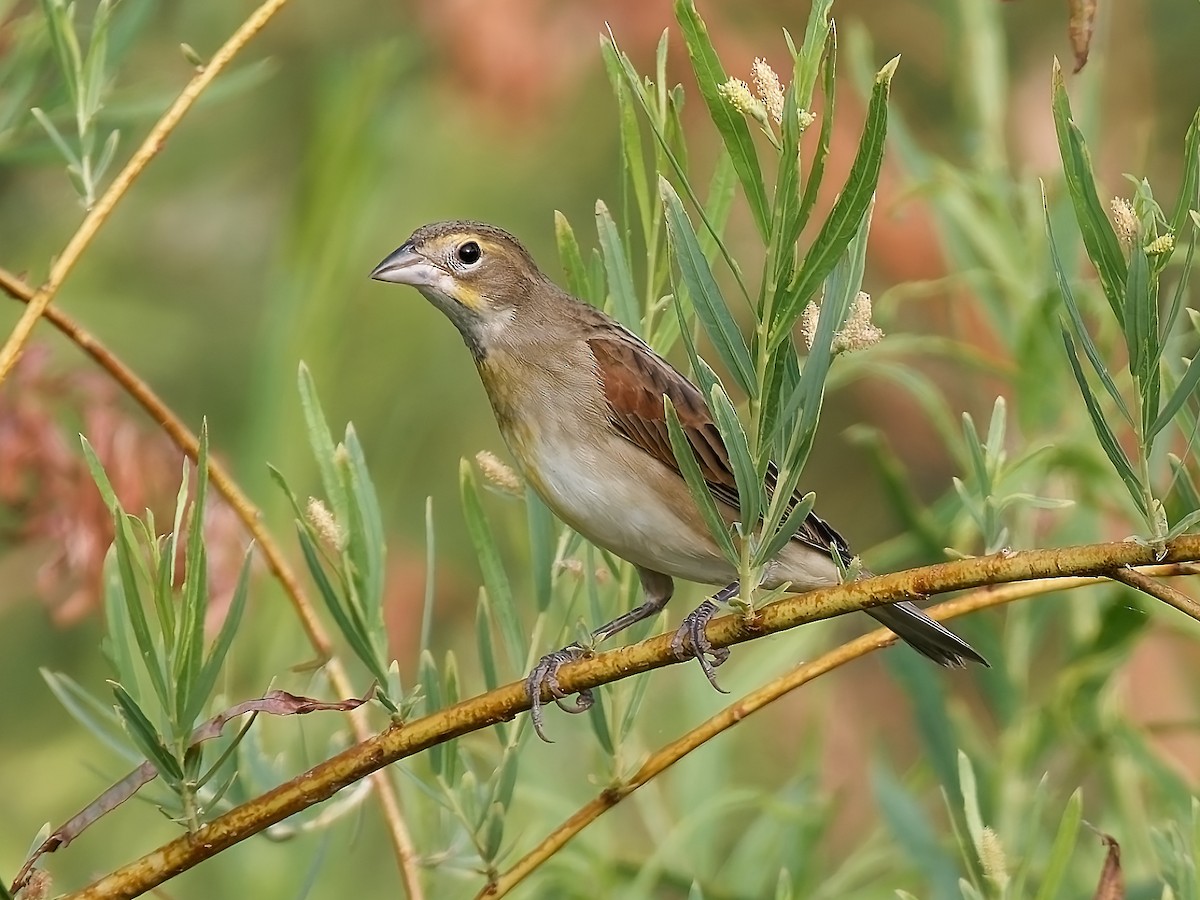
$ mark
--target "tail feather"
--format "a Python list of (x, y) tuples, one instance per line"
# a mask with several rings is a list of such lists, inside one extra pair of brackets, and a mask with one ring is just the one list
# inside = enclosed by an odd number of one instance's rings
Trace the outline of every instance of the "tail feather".
[(988, 662), (969, 644), (926, 614), (911, 602), (901, 602), (865, 610), (872, 616), (891, 630), (920, 653), (941, 665), (949, 667), (964, 667), (968, 659), (989, 667)]

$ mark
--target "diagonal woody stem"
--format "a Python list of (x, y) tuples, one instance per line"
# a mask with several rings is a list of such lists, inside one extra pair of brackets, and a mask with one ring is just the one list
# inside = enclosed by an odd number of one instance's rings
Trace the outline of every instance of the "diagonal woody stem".
[(133, 183), (159, 151), (201, 94), (245, 46), (287, 2), (287, 0), (265, 0), (240, 26), (188, 83), (159, 120), (105, 192), (91, 209), (52, 266), (47, 281), (37, 290), (0, 351), (0, 383), (2, 383), (22, 352), (36, 323), (54, 299), (67, 276)]
[(1157, 580), (1149, 574), (1125, 566), (1113, 570), (1110, 576), (1113, 580), (1119, 581), (1169, 605), (1188, 615), (1194, 619), (1200, 620), (1200, 603), (1185, 593), (1171, 586)]

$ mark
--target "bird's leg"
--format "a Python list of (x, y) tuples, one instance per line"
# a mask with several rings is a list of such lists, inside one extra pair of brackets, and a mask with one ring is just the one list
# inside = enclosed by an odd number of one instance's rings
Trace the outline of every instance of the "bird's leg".
[(722, 664), (728, 659), (730, 652), (727, 648), (713, 648), (707, 637), (706, 631), (708, 623), (719, 612), (719, 604), (727, 603), (740, 593), (740, 582), (735, 581), (719, 591), (686, 616), (671, 642), (671, 648), (676, 657), (681, 660), (695, 658), (701, 666), (707, 679), (716, 690), (727, 693), (716, 681), (714, 669)]
[[(531, 717), (535, 731), (542, 740), (550, 742), (543, 730), (542, 694), (547, 692), (559, 707), (568, 713), (583, 713), (594, 704), (594, 693), (589, 689), (579, 692), (569, 704), (565, 703), (569, 696), (560, 686), (557, 675), (563, 664), (584, 658), (591, 653), (590, 648), (585, 648), (578, 643), (574, 643), (559, 650), (543, 656), (526, 679), (526, 688), (531, 704)], [(641, 605), (592, 631), (592, 642), (600, 642), (624, 630), (661, 612), (673, 594), (673, 580), (668, 576), (638, 567), (638, 572), (646, 601)]]

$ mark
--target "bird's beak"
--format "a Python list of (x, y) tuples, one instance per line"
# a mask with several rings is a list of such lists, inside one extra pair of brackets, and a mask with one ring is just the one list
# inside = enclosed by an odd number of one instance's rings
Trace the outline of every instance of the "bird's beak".
[(379, 281), (418, 286), (429, 286), (434, 284), (443, 273), (426, 258), (415, 250), (411, 245), (406, 243), (393, 252), (374, 268), (370, 274), (370, 278)]

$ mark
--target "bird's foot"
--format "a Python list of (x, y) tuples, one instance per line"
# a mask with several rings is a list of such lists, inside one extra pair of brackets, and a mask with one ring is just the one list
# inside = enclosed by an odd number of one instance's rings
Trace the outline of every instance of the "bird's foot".
[(558, 680), (558, 671), (564, 664), (582, 659), (590, 655), (591, 651), (575, 643), (542, 657), (524, 681), (531, 704), (530, 714), (535, 732), (545, 742), (554, 742), (546, 736), (543, 726), (543, 692), (548, 693), (558, 706), (566, 712), (575, 714), (587, 711), (594, 704), (594, 694), (590, 689), (579, 692), (570, 703), (565, 702), (572, 696), (563, 690)]
[(708, 624), (718, 611), (718, 604), (712, 599), (708, 599), (685, 617), (671, 642), (671, 649), (678, 660), (686, 660), (694, 657), (701, 666), (707, 679), (714, 688), (723, 693), (728, 693), (717, 683), (714, 670), (728, 659), (730, 652), (727, 648), (713, 648), (707, 637), (706, 630)]

